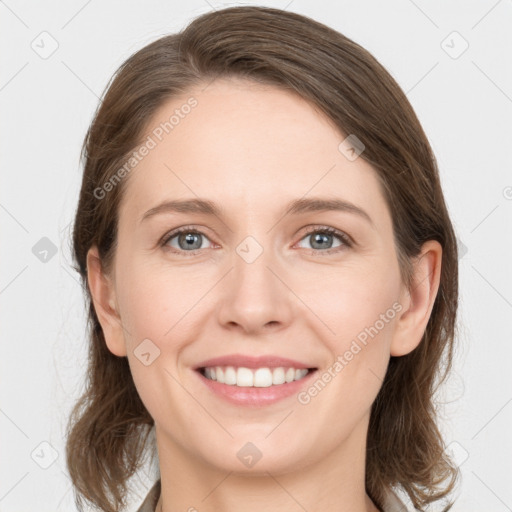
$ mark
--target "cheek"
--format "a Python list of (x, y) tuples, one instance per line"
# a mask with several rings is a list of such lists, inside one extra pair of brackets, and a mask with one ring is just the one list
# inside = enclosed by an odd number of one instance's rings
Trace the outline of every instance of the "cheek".
[(320, 318), (318, 336), (329, 350), (332, 364), (318, 376), (319, 381), (304, 400), (308, 400), (321, 390), (328, 388), (324, 396), (326, 404), (340, 404), (331, 411), (341, 422), (345, 421), (344, 416), (349, 410), (354, 419), (370, 408), (382, 384), (390, 357), (390, 347), (398, 314), (402, 306), (397, 301), (400, 289), (400, 278), (398, 265), (391, 259), (381, 259), (363, 267), (345, 268), (324, 277), (315, 287), (312, 285), (304, 289), (303, 299)]
[(157, 268), (153, 265), (132, 263), (128, 262), (119, 273), (118, 301), (124, 324), (126, 328), (125, 337), (129, 337), (132, 344), (137, 344), (145, 338), (152, 339), (158, 346), (162, 345), (164, 339), (172, 338), (174, 329), (179, 325), (181, 331), (183, 326), (187, 324), (187, 315), (204, 292), (203, 288), (207, 284), (196, 276), (186, 279), (178, 269), (168, 269)]
[[(193, 307), (204, 292), (196, 289), (193, 285), (189, 287), (179, 272), (174, 270), (165, 272), (143, 265), (126, 265), (119, 274), (119, 304), (125, 328), (124, 335), (127, 346), (128, 360), (136, 388), (144, 404), (153, 417), (160, 419), (159, 414), (169, 409), (169, 403), (179, 403), (183, 398), (180, 386), (176, 385), (174, 379), (180, 379), (180, 355), (190, 340), (195, 338), (192, 329), (198, 328)], [(157, 390), (166, 390), (165, 394)]]
[(370, 327), (376, 325), (378, 330), (384, 335), (390, 334), (397, 307), (396, 303), (400, 292), (400, 277), (398, 267), (391, 259), (387, 261), (375, 261), (371, 264), (357, 266), (353, 265), (337, 269), (330, 268), (324, 275), (316, 275), (314, 280), (304, 286), (304, 280), (302, 285), (301, 298), (304, 302), (316, 315), (325, 328), (325, 333), (331, 333), (327, 338), (332, 340), (332, 348), (342, 350), (346, 349), (346, 344)]
[[(209, 297), (205, 296), (215, 281), (197, 272), (185, 272), (181, 269), (140, 263), (122, 266), (118, 276), (119, 307), (122, 315), (127, 353), (134, 381), (141, 397), (150, 411), (158, 411), (163, 398), (160, 393), (155, 393), (155, 389), (168, 389), (173, 377), (181, 378), (183, 355), (191, 343), (200, 336), (200, 332), (204, 322), (205, 308), (209, 307)], [(174, 385), (170, 394), (179, 392)]]
[(353, 427), (370, 409), (382, 385), (390, 357), (390, 347), (397, 318), (401, 305), (396, 301), (398, 288), (396, 281), (383, 274), (380, 280), (374, 278), (370, 280), (346, 278), (343, 282), (346, 286), (340, 286), (340, 282), (334, 282), (325, 287), (321, 299), (317, 299), (315, 307), (322, 313), (322, 323), (328, 326), (330, 330), (320, 327), (324, 334), (321, 338), (331, 354), (331, 361), (328, 367), (320, 371), (318, 377), (299, 397), (300, 404), (310, 404), (327, 417), (332, 436), (344, 436), (349, 431), (339, 426)]

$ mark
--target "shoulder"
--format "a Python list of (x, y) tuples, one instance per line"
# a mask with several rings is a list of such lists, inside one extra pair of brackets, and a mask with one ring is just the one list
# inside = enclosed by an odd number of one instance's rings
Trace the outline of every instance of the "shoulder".
[(158, 479), (148, 493), (146, 497), (143, 502), (137, 510), (136, 512), (154, 512), (160, 495), (161, 489), (161, 483), (160, 479)]
[(388, 489), (383, 506), (383, 512), (408, 512), (409, 510), (407, 507), (393, 490)]

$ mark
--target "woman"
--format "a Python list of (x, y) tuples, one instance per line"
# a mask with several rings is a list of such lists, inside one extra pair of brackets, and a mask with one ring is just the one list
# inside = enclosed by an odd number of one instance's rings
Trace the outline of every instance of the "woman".
[(129, 478), (140, 468), (151, 431), (155, 433), (160, 475), (140, 511), (210, 510), (287, 510), (386, 511), (406, 509), (394, 491), (403, 491), (418, 510), (450, 496), (458, 471), (444, 452), (444, 444), (436, 424), (433, 392), (451, 367), (458, 292), (457, 249), (432, 150), (409, 102), (389, 73), (363, 48), (330, 28), (298, 14), (262, 7), (235, 7), (199, 16), (181, 33), (164, 37), (140, 50), (121, 66), (107, 91), (84, 142), (84, 174), (74, 229), (74, 254), (89, 303), (91, 342), (87, 388), (69, 420), (67, 462), (79, 505), (86, 500), (104, 511), (118, 511), (127, 503)]

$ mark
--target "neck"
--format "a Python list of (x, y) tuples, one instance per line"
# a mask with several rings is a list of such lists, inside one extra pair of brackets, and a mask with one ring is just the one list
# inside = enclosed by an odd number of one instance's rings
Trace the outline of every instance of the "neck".
[(320, 460), (313, 458), (311, 463), (290, 471), (274, 471), (261, 465), (259, 471), (256, 466), (249, 472), (240, 472), (220, 469), (186, 451), (157, 427), (156, 432), (160, 466), (161, 494), (155, 511), (164, 512), (218, 510), (225, 512), (259, 512), (263, 510), (274, 512), (288, 511), (293, 508), (316, 512), (328, 510), (339, 512), (379, 512), (365, 492), (365, 428), (355, 430), (348, 440)]

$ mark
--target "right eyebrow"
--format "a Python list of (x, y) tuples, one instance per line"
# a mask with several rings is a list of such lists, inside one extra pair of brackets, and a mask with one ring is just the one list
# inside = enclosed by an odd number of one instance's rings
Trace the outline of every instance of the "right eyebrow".
[(205, 199), (187, 199), (185, 200), (167, 200), (152, 208), (144, 213), (140, 220), (142, 222), (158, 214), (165, 213), (190, 213), (203, 214), (221, 217), (223, 214), (220, 207), (213, 202)]

